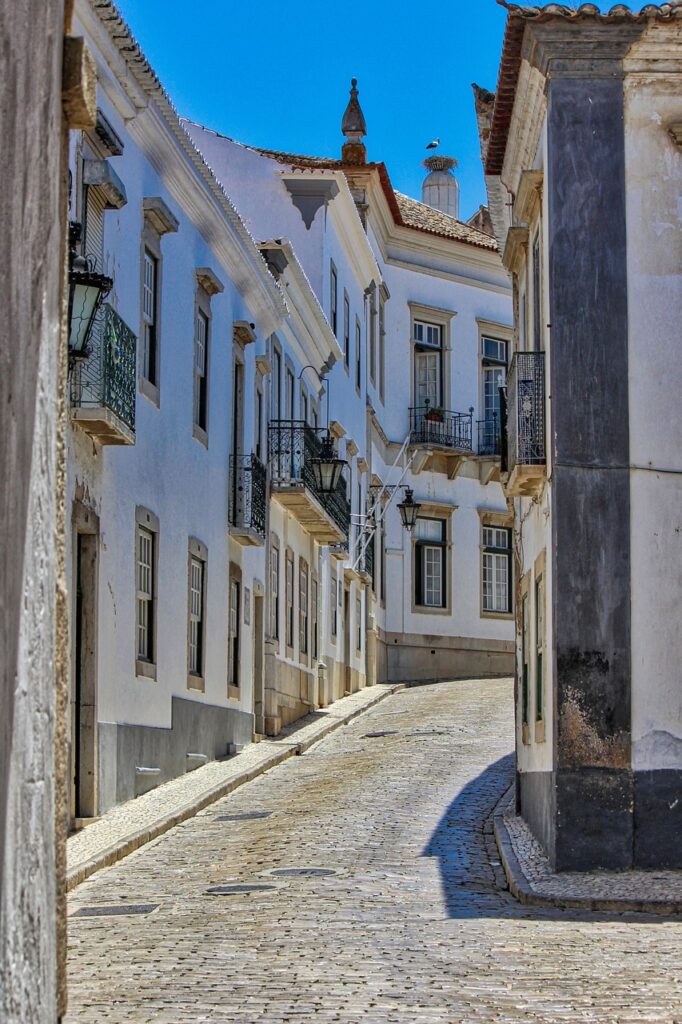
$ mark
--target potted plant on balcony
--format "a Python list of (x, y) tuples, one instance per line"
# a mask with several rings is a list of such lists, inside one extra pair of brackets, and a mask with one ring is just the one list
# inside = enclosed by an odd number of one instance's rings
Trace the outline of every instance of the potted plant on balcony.
[(439, 406), (434, 406), (432, 407), (427, 407), (425, 415), (425, 420), (432, 422), (443, 423), (445, 409)]

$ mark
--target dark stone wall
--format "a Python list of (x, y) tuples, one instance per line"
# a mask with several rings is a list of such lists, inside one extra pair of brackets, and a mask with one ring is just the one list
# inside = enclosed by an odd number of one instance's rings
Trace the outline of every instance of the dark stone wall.
[(634, 812), (634, 863), (637, 868), (682, 869), (682, 770), (637, 771), (634, 776), (635, 807)]
[[(253, 735), (253, 715), (236, 709), (213, 706), (182, 698), (172, 697), (172, 723), (170, 728), (101, 723), (99, 728), (100, 736), (99, 770), (100, 776), (100, 814), (112, 805), (132, 799), (140, 793), (186, 773), (187, 769), (186, 753), (206, 754), (209, 761), (226, 756), (228, 743), (245, 744), (251, 742)], [(136, 778), (135, 766), (160, 768), (159, 776)]]
[(627, 280), (622, 79), (555, 78), (548, 85), (549, 320), (551, 324), (550, 392), (552, 397), (553, 503), (556, 746), (556, 865), (560, 870), (628, 866), (632, 861), (632, 779), (630, 770), (630, 570)]

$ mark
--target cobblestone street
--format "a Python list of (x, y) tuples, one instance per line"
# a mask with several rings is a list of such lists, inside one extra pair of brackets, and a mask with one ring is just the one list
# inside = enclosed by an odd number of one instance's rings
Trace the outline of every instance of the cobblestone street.
[[(110, 868), (102, 870), (74, 890), (69, 901), (70, 963), (68, 1024), (79, 1022), (209, 1022), (431, 1024), (478, 1022), (592, 1022), (623, 1024), (682, 1021), (682, 920), (521, 907), (505, 889), (490, 830), (490, 814), (512, 781), (513, 711), (510, 680), (440, 684), (400, 691), (299, 757), (291, 758)], [(159, 905), (152, 912), (117, 916), (72, 916), (83, 908), (114, 905)], [(264, 889), (223, 895), (206, 892), (213, 887), (256, 884)], [(296, 874), (288, 869), (322, 869), (320, 873)]]

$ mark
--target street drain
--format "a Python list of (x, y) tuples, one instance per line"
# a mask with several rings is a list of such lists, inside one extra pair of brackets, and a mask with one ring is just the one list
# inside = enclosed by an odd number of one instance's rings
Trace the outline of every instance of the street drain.
[(399, 730), (386, 730), (382, 731), (369, 732), (365, 734), (363, 738), (381, 738), (387, 736), (395, 735), (399, 734)]
[(337, 873), (335, 870), (329, 869), (310, 867), (290, 868), (274, 869), (269, 872), (270, 876), (285, 877), (320, 877), (334, 875)]
[(158, 908), (159, 904), (141, 904), (137, 905), (127, 904), (111, 906), (96, 906), (82, 907), (69, 916), (73, 918), (134, 915), (144, 915), (149, 914)]
[(214, 895), (237, 895), (276, 889), (276, 886), (267, 884), (238, 884), (234, 885), (229, 885), (212, 887), (207, 889), (206, 893)]
[(271, 815), (274, 812), (268, 811), (256, 811), (226, 815), (217, 816), (217, 821), (231, 821), (254, 820), (265, 818)]

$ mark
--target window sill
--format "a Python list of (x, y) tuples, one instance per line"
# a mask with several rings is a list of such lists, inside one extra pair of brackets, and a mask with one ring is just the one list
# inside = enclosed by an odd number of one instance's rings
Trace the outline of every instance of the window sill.
[(155, 406), (160, 409), (160, 390), (159, 386), (154, 384), (150, 381), (143, 377), (140, 377), (139, 384), (139, 392)]
[(240, 688), (239, 686), (228, 685), (228, 699), (231, 699), (239, 701), (241, 699)]
[(200, 442), (205, 448), (208, 448), (208, 435), (206, 430), (205, 430), (195, 423), (193, 423), (193, 429), (192, 433), (194, 438)]
[(448, 607), (413, 605), (412, 608), (412, 612), (416, 614), (450, 615), (452, 610)]
[(546, 740), (546, 734), (545, 723), (544, 719), (540, 719), (535, 722), (535, 728), (534, 732), (535, 736), (535, 743), (544, 743)]
[(138, 659), (137, 658), (135, 663), (136, 677), (142, 677), (153, 680), (157, 680), (157, 667), (155, 663), (150, 662)]
[(481, 610), (480, 614), (480, 618), (510, 621), (514, 619), (514, 612), (496, 612)]
[(527, 746), (531, 745), (530, 744), (530, 726), (525, 722), (522, 726), (522, 743)]
[(205, 681), (203, 677), (192, 673), (188, 673), (187, 682), (187, 688), (194, 691), (203, 693), (205, 690)]

